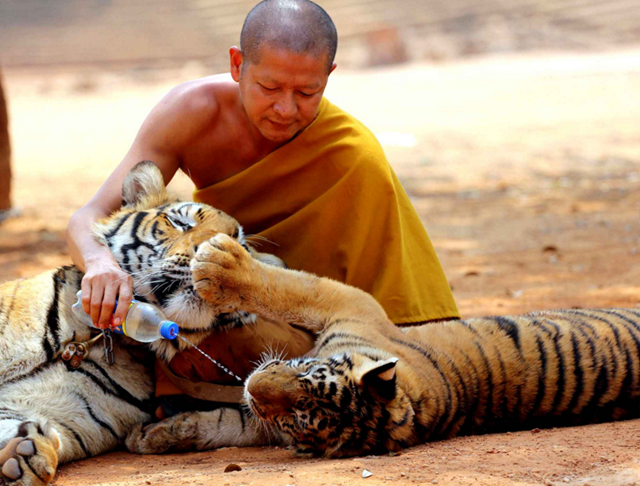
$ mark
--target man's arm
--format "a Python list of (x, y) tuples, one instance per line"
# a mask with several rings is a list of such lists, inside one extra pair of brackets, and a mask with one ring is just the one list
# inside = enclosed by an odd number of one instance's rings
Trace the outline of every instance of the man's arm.
[(93, 323), (100, 328), (108, 328), (115, 305), (115, 299), (118, 298), (118, 304), (114, 317), (114, 324), (119, 324), (124, 318), (132, 298), (133, 284), (131, 276), (124, 272), (109, 249), (94, 239), (92, 228), (95, 222), (120, 208), (122, 199), (122, 188), (124, 180), (132, 168), (141, 160), (150, 160), (157, 164), (167, 185), (180, 167), (180, 159), (183, 148), (202, 130), (202, 126), (210, 118), (214, 100), (204, 99), (187, 83), (176, 88), (166, 95), (147, 117), (127, 154), (90, 201), (73, 215), (67, 229), (67, 240), (73, 262), (85, 273), (82, 283), (82, 307), (92, 318)]

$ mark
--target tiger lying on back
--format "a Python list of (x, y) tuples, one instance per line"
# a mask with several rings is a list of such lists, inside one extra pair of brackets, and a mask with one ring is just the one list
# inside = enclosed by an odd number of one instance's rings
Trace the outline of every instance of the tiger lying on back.
[[(73, 341), (85, 341), (98, 333), (76, 320), (71, 310), (83, 275), (74, 267), (64, 267), (29, 279), (3, 283), (0, 290), (0, 485), (41, 485), (51, 481), (58, 464), (91, 456), (111, 450), (124, 443), (137, 452), (163, 452), (173, 445), (166, 437), (180, 445), (180, 434), (174, 432), (172, 419), (154, 425), (152, 433), (143, 434), (141, 426), (153, 418), (153, 359), (146, 347), (121, 336), (114, 336), (115, 364), (107, 366), (102, 342), (97, 342), (77, 368), (59, 357), (64, 344)], [(246, 247), (242, 230), (234, 219), (211, 207), (201, 204), (179, 202), (167, 195), (160, 171), (150, 162), (138, 164), (128, 176), (123, 188), (124, 206), (97, 226), (96, 236), (109, 246), (124, 269), (133, 275), (135, 298), (160, 305), (168, 316), (181, 324), (181, 332), (197, 343), (221, 326), (216, 309), (201, 299), (194, 290), (189, 265), (198, 245), (221, 232)], [(192, 436), (191, 446), (202, 449), (224, 446), (264, 444), (266, 440), (261, 431), (245, 425), (244, 412), (237, 407), (182, 414), (180, 421), (190, 416), (191, 431), (196, 423), (201, 436), (196, 441)], [(180, 341), (161, 340), (149, 345), (156, 355), (169, 360), (177, 353)], [(255, 257), (277, 265), (277, 258), (250, 250)], [(236, 326), (238, 319), (227, 316), (224, 321)], [(245, 321), (254, 321), (256, 316), (249, 316)]]
[(565, 425), (638, 417), (640, 409), (640, 310), (623, 309), (551, 311), (513, 317), (498, 317), (432, 324), (402, 330), (394, 326), (374, 299), (356, 288), (301, 272), (268, 267), (250, 258), (241, 246), (225, 235), (219, 235), (199, 248), (191, 267), (197, 293), (226, 312), (241, 308), (320, 333), (311, 357), (288, 360), (266, 360), (245, 382), (245, 398), (252, 412), (266, 424), (292, 440), (300, 453), (338, 457), (395, 451), (432, 439), (464, 434), (533, 427)]

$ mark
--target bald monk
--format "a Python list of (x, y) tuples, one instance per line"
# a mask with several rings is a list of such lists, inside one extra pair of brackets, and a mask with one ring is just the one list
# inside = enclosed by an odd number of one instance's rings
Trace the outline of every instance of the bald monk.
[[(388, 163), (380, 144), (364, 125), (322, 97), (330, 74), (336, 69), (337, 32), (332, 21), (323, 8), (307, 0), (266, 0), (253, 7), (242, 28), (240, 48), (230, 47), (230, 74), (212, 76), (181, 84), (168, 93), (146, 118), (128, 153), (92, 199), (72, 217), (68, 229), (68, 241), (74, 263), (86, 273), (82, 281), (83, 307), (98, 327), (107, 328), (118, 296), (114, 319), (116, 326), (124, 317), (132, 296), (132, 280), (118, 265), (110, 251), (92, 238), (92, 224), (120, 207), (122, 181), (133, 166), (141, 160), (153, 160), (159, 167), (167, 184), (179, 168), (195, 183), (194, 200), (215, 206), (237, 218), (247, 234), (261, 235), (274, 244), (265, 243), (260, 250), (278, 255), (291, 267), (327, 276), (358, 287), (372, 294), (383, 306), (394, 323), (405, 325), (459, 317), (451, 292), (424, 227)], [(173, 360), (170, 367), (178, 374), (196, 380), (214, 380), (222, 377), (202, 370), (199, 355), (185, 351)], [(223, 361), (225, 349), (239, 340), (232, 334), (215, 335), (203, 345), (209, 353)], [(225, 356), (249, 362), (265, 338), (242, 329), (242, 356)]]

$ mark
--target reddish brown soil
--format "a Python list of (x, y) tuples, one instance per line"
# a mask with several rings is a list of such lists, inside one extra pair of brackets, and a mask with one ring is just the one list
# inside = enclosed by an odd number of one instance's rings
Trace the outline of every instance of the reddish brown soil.
[[(640, 67), (638, 52), (618, 52), (604, 55), (501, 57), (433, 67), (420, 65), (362, 73), (334, 73), (327, 94), (334, 102), (357, 115), (379, 134), (390, 158), (430, 232), (464, 317), (514, 313), (546, 308), (639, 305), (640, 293)], [(61, 467), (57, 485), (118, 484), (323, 485), (381, 484), (500, 485), (640, 485), (638, 421), (620, 423), (462, 438), (415, 447), (400, 455), (339, 460), (302, 460), (279, 448), (225, 449), (203, 453), (142, 457), (120, 452)], [(50, 72), (40, 75), (6, 72), (15, 151), (15, 203), (23, 214), (0, 225), (0, 281), (24, 277), (68, 261), (63, 230), (72, 212), (87, 200), (125, 152), (145, 114), (177, 78), (143, 85), (113, 75), (96, 73), (80, 78)], [(184, 176), (171, 185), (188, 197), (189, 182)], [(229, 463), (239, 464), (242, 471), (223, 473)], [(363, 480), (364, 468), (374, 474)]]

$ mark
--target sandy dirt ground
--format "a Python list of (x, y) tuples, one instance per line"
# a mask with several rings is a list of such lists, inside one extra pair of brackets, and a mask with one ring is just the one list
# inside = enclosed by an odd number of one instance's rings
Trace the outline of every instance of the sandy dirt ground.
[[(517, 313), (546, 308), (605, 306), (638, 306), (640, 297), (640, 51), (630, 50), (591, 55), (547, 54), (491, 57), (435, 66), (417, 65), (354, 73), (335, 71), (326, 96), (360, 118), (378, 134), (392, 163), (424, 221), (443, 264), (463, 316)], [(121, 451), (62, 467), (55, 483), (60, 486), (89, 485), (300, 485), (418, 484), (508, 486), (538, 485), (625, 486), (640, 484), (638, 420), (619, 423), (463, 438), (415, 447), (399, 455), (338, 460), (302, 460), (277, 447), (220, 450), (202, 453), (141, 457)], [(31, 73), (6, 71), (15, 158), (15, 202), (22, 215), (0, 225), (0, 281), (33, 275), (43, 270), (69, 261), (63, 235), (71, 213), (89, 199), (126, 151), (144, 117), (170, 86), (195, 74), (187, 71), (168, 77), (136, 79), (111, 73)], [(183, 175), (171, 184), (174, 190), (188, 198), (191, 186)], [(229, 463), (239, 464), (241, 471), (224, 473)], [(365, 480), (362, 475), (365, 469), (374, 474)]]

